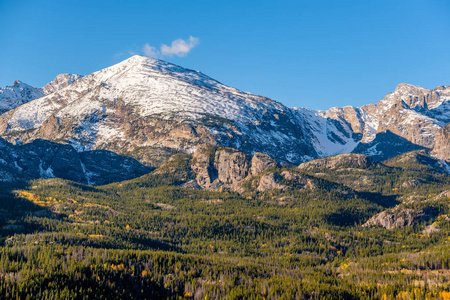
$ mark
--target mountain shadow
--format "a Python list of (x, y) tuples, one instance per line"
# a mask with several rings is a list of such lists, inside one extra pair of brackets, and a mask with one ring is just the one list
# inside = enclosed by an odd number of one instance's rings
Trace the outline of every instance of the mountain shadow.
[(44, 231), (43, 227), (37, 224), (31, 224), (23, 218), (28, 215), (33, 216), (50, 217), (54, 218), (55, 216), (49, 209), (38, 205), (32, 201), (25, 199), (17, 194), (17, 190), (29, 188), (29, 183), (24, 181), (4, 182), (0, 182), (0, 242), (8, 237), (18, 233), (28, 233)]
[(21, 145), (13, 145), (0, 137), (0, 180), (4, 182), (13, 182), (19, 180), (27, 180), (43, 178), (53, 178), (55, 177), (90, 185), (102, 185), (114, 182), (135, 178), (151, 172), (153, 169), (145, 166), (132, 158), (118, 155), (110, 151), (104, 150), (96, 150), (83, 152), (79, 153), (70, 145), (56, 143), (39, 139), (27, 144)]
[(374, 159), (379, 161), (383, 161), (394, 157), (403, 153), (427, 148), (415, 144), (411, 142), (406, 139), (395, 134), (388, 130), (377, 134), (375, 139), (368, 143), (359, 143), (357, 147), (351, 153), (358, 153), (365, 154), (372, 157)]

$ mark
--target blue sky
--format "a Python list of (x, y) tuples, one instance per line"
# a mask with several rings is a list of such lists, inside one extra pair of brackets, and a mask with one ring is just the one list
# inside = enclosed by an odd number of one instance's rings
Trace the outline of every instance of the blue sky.
[(133, 53), (157, 55), (165, 60), (200, 71), (226, 84), (242, 90), (269, 97), (289, 106), (307, 107), (317, 109), (349, 105), (359, 106), (377, 101), (402, 82), (433, 88), (440, 85), (450, 85), (450, 1), (444, 0), (417, 1), (413, 0), (341, 1), (227, 1), (221, 0), (199, 1), (118, 1), (84, 1), (0, 0), (0, 86), (11, 85), (14, 80), (19, 79), (31, 85), (42, 86), (61, 73), (88, 74), (126, 59)]

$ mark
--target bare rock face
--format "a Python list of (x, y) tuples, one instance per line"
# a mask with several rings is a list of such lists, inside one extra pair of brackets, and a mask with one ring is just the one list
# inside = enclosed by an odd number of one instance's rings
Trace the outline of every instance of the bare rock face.
[[(435, 124), (435, 120), (428, 118), (424, 118), (422, 114), (415, 113), (403, 100), (397, 100), (381, 117), (381, 121), (378, 126), (377, 133), (389, 131), (398, 136), (401, 137), (414, 144), (428, 148), (432, 148), (435, 141), (435, 135), (440, 128), (440, 125)], [(426, 101), (425, 104), (417, 104), (421, 107), (425, 105), (426, 108)], [(425, 131), (431, 134), (423, 134)]]
[(195, 180), (191, 180), (182, 185), (183, 188), (197, 190), (201, 189), (201, 188), (197, 183)]
[(396, 87), (395, 92), (387, 94), (385, 99), (389, 97), (389, 100), (399, 102), (403, 101), (407, 106), (412, 108), (417, 107), (427, 108), (429, 106), (434, 107), (439, 101), (439, 92), (436, 92), (438, 88), (434, 90), (430, 90), (420, 87), (408, 84), (402, 83)]
[(393, 93), (388, 93), (385, 98), (376, 105), (379, 107), (385, 106), (390, 108), (378, 111), (378, 124), (377, 133), (389, 131), (417, 145), (428, 148), (433, 148), (435, 141), (435, 136), (442, 125), (450, 121), (448, 112), (450, 92), (449, 87), (442, 86), (431, 90), (407, 84), (399, 84)]
[(441, 228), (440, 230), (439, 226), (431, 224), (431, 225), (426, 226), (424, 229), (423, 231), (422, 229), (422, 234), (430, 234), (435, 233), (441, 231)]
[(250, 159), (247, 154), (231, 148), (223, 148), (217, 149), (206, 146), (201, 146), (194, 154), (192, 159), (191, 168), (195, 178), (195, 180), (200, 187), (206, 189), (212, 189), (225, 188), (234, 190), (238, 189), (237, 184), (247, 177), (249, 174)]
[(251, 160), (251, 176), (255, 176), (261, 173), (265, 170), (271, 167), (277, 167), (278, 165), (277, 161), (266, 154), (257, 152), (259, 153), (254, 154)]
[(211, 188), (212, 184), (218, 177), (217, 171), (214, 167), (215, 149), (205, 146), (201, 146), (194, 152), (191, 164), (191, 169), (195, 175), (195, 179), (198, 185), (203, 188), (207, 189)]
[[(247, 154), (232, 148), (223, 147), (219, 148), (211, 147), (207, 145), (203, 145), (194, 153), (191, 162), (191, 168), (195, 182), (200, 188), (213, 190), (221, 188), (240, 192), (243, 191), (242, 183), (253, 176), (257, 176), (267, 168), (278, 165), (276, 161), (266, 154), (258, 153), (251, 157)], [(264, 175), (260, 181), (260, 190), (275, 189), (281, 189), (285, 187), (277, 184), (276, 181), (283, 178), (279, 174), (275, 175)]]
[(431, 199), (433, 200), (437, 200), (443, 198), (450, 198), (450, 190), (447, 190), (443, 192), (436, 196)]
[(424, 209), (416, 210), (401, 208), (397, 208), (390, 212), (384, 211), (376, 215), (367, 221), (362, 227), (379, 226), (383, 227), (387, 229), (402, 228), (408, 226), (413, 226), (421, 222), (429, 220), (433, 215), (433, 211)]
[(310, 190), (315, 190), (316, 188), (314, 181), (307, 177), (292, 171), (284, 171), (280, 173), (269, 173), (265, 174), (259, 179), (259, 183), (257, 187), (257, 191), (262, 192), (274, 190), (285, 190), (291, 188), (287, 185), (280, 183), (284, 180), (290, 181), (295, 186)]
[(363, 154), (349, 153), (351, 154), (343, 154), (335, 156), (322, 158), (300, 164), (298, 167), (300, 169), (304, 169), (308, 170), (313, 169), (324, 169), (322, 168), (334, 169), (342, 167), (366, 167), (376, 165), (376, 162), (368, 156)]
[(436, 136), (436, 142), (432, 152), (433, 153), (440, 158), (448, 162), (450, 162), (450, 123), (449, 123), (440, 130), (439, 131)]
[[(336, 139), (342, 142), (346, 140), (339, 132), (344, 133), (340, 128), (346, 128), (350, 127), (353, 134), (362, 134), (360, 138), (353, 139), (360, 148), (356, 153), (373, 154), (380, 156), (380, 152), (389, 149), (391, 145), (388, 140), (377, 140), (378, 147), (373, 144), (367, 145), (375, 140), (380, 133), (390, 132), (397, 137), (415, 146), (431, 149), (435, 142), (435, 136), (442, 125), (450, 122), (450, 116), (448, 112), (450, 107), (450, 86), (441, 86), (431, 90), (407, 84), (399, 84), (393, 92), (388, 94), (376, 104), (365, 105), (359, 108), (349, 107), (339, 108), (335, 106), (322, 114), (330, 120), (335, 120), (339, 125), (331, 132), (323, 132), (333, 137), (337, 134), (342, 139)], [(337, 154), (325, 149), (325, 156)], [(344, 148), (341, 153), (350, 152), (349, 148)], [(408, 148), (402, 153), (412, 150)], [(403, 147), (397, 147), (400, 152)], [(351, 139), (348, 143), (354, 143)]]
[(361, 114), (361, 110), (355, 108), (351, 106), (341, 108), (337, 107), (330, 108), (326, 113), (326, 117), (335, 120), (342, 120), (348, 123), (354, 133), (364, 133), (364, 123)]
[(419, 186), (419, 185), (423, 183), (423, 181), (419, 179), (413, 179), (403, 182), (401, 186), (404, 188), (415, 188)]
[(233, 184), (242, 180), (248, 176), (249, 172), (249, 162), (250, 160), (248, 155), (242, 152), (232, 149), (228, 148), (224, 148), (216, 151), (215, 155), (214, 166), (217, 171), (218, 175), (218, 180), (225, 184)]
[(261, 192), (273, 190), (277, 189), (278, 190), (282, 190), (286, 188), (286, 186), (278, 183), (281, 179), (282, 179), (280, 175), (276, 173), (268, 173), (270, 174), (263, 175), (260, 180), (257, 189), (257, 191)]

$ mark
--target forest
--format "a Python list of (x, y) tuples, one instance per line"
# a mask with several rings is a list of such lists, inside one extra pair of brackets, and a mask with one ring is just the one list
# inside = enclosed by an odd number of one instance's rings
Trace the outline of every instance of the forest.
[[(424, 164), (406, 163), (392, 160), (373, 166), (345, 166), (335, 169), (300, 169), (287, 166), (271, 169), (265, 172), (280, 172), (290, 170), (310, 179), (314, 183), (315, 189), (305, 189), (288, 180), (282, 182), (288, 189), (257, 192), (250, 178), (243, 193), (222, 190), (213, 191), (182, 188), (179, 181), (181, 172), (151, 173), (132, 180), (95, 187), (55, 178), (13, 183), (0, 183), (0, 294), (5, 299), (399, 299), (450, 299), (450, 209), (449, 204), (450, 176)], [(394, 215), (399, 212), (415, 215), (407, 225), (390, 228), (363, 225), (370, 219), (383, 211)]]

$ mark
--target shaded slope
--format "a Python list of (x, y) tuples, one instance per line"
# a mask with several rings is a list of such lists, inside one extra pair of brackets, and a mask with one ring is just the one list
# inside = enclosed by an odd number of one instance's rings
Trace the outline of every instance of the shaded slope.
[(42, 140), (36, 140), (31, 143), (23, 145), (13, 145), (0, 138), (0, 181), (9, 182), (15, 181), (18, 179), (25, 179), (48, 178), (57, 177), (82, 183), (99, 185), (128, 179), (140, 176), (152, 170), (140, 164), (132, 158), (120, 156), (114, 153), (102, 150), (90, 151), (79, 153), (70, 145), (64, 145)]

